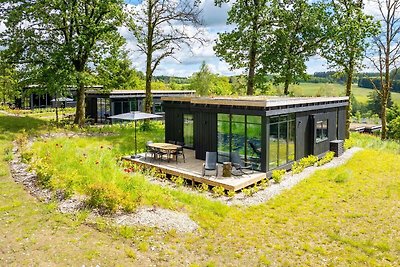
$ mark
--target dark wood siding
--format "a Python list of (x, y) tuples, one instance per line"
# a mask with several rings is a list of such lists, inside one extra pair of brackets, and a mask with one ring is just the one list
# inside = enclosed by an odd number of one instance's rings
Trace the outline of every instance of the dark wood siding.
[(346, 108), (344, 107), (340, 107), (342, 108), (338, 108), (338, 115), (337, 113), (338, 121), (338, 138), (336, 139), (343, 140), (344, 140), (346, 135)]
[(296, 152), (296, 160), (298, 160), (302, 158), (311, 154), (312, 152), (312, 146), (314, 138), (314, 136), (312, 130), (313, 129), (312, 124), (313, 123), (310, 116), (311, 114), (310, 112), (306, 112), (304, 113), (297, 113), (296, 116), (296, 146), (295, 144)]
[[(337, 111), (336, 109), (332, 109), (324, 112), (323, 113), (313, 114), (313, 126), (312, 124), (313, 130), (313, 134), (314, 138), (312, 139), (313, 145), (313, 149), (312, 154), (316, 155), (320, 155), (330, 150), (330, 146), (329, 142), (333, 140), (337, 139), (337, 130), (336, 123), (337, 115)], [(328, 122), (328, 139), (324, 141), (317, 143), (315, 142), (316, 126), (316, 122), (320, 121), (322, 120), (327, 120)]]
[(194, 112), (194, 122), (195, 120), (194, 126), (195, 130), (194, 131), (194, 140), (196, 153), (196, 158), (204, 160), (205, 159), (205, 155), (207, 151), (213, 152), (217, 151), (217, 113), (199, 112)]
[(169, 140), (183, 142), (183, 115), (182, 110), (173, 108), (167, 108), (165, 114), (165, 140), (166, 142), (171, 141)]

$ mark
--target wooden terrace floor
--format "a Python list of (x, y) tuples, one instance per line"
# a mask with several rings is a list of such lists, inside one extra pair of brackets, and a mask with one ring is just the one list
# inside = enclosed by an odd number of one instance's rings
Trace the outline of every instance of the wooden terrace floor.
[(149, 157), (146, 159), (143, 153), (140, 158), (123, 157), (124, 159), (143, 165), (156, 168), (170, 175), (179, 176), (196, 183), (204, 183), (213, 186), (221, 186), (227, 190), (237, 191), (254, 184), (267, 177), (265, 173), (254, 171), (253, 173), (241, 175), (240, 176), (222, 177), (222, 164), (219, 164), (218, 177), (215, 177), (215, 172), (206, 172), (206, 177), (201, 175), (204, 161), (195, 159), (195, 150), (184, 149), (186, 160), (185, 164), (182, 157), (178, 157), (178, 163), (175, 159), (171, 159), (169, 163), (165, 158), (161, 160), (155, 160)]

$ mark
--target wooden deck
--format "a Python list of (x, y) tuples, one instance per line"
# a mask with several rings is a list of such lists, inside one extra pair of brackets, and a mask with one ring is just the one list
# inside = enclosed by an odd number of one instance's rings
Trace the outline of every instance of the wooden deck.
[(170, 175), (179, 176), (196, 183), (204, 183), (213, 186), (221, 186), (227, 190), (237, 191), (254, 184), (266, 178), (266, 173), (253, 171), (255, 172), (238, 176), (222, 177), (222, 164), (219, 164), (218, 177), (215, 177), (215, 172), (207, 172), (204, 178), (201, 174), (204, 161), (195, 159), (194, 151), (186, 149), (184, 151), (186, 158), (186, 163), (184, 163), (182, 157), (179, 157), (178, 163), (172, 158), (169, 163), (166, 159), (160, 160), (156, 160), (149, 158), (145, 159), (144, 154), (141, 154), (142, 157), (138, 158), (124, 157), (124, 159), (143, 165), (156, 168)]

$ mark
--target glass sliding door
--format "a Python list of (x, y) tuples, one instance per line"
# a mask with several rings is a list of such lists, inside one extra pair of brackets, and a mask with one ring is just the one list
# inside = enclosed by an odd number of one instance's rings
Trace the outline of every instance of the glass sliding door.
[(262, 134), (261, 123), (261, 116), (247, 116), (246, 126), (247, 134), (246, 160), (252, 163), (253, 167), (257, 170), (261, 170), (261, 159), (262, 147), (261, 138)]
[(221, 162), (230, 161), (230, 141), (231, 137), (230, 132), (230, 115), (228, 114), (218, 114), (217, 118), (218, 124), (217, 134), (218, 144), (218, 149), (217, 147), (218, 155), (218, 161)]
[(286, 164), (287, 162), (288, 151), (287, 146), (287, 140), (288, 134), (287, 129), (288, 131), (287, 122), (287, 116), (281, 116), (279, 119), (279, 140), (278, 159), (278, 166)]
[(245, 115), (232, 115), (231, 118), (231, 149), (232, 153), (236, 153), (239, 154), (242, 159), (245, 159), (246, 141), (246, 132)]
[(269, 171), (295, 160), (295, 117), (294, 113), (289, 115), (271, 117), (269, 123), (268, 154), (269, 158), (268, 163)]
[(273, 118), (270, 118), (269, 131), (269, 145), (268, 149), (269, 161), (269, 170), (275, 169), (278, 165), (279, 145), (279, 118), (275, 117), (271, 117)]
[(192, 148), (193, 148), (194, 140), (194, 129), (193, 118), (193, 114), (184, 114), (183, 127), (184, 141), (185, 147)]
[(225, 114), (218, 114), (218, 161), (221, 162), (230, 161), (231, 153), (237, 153), (245, 161), (252, 162), (254, 170), (261, 170), (261, 135), (261, 116), (252, 116), (231, 114), (233, 115)]

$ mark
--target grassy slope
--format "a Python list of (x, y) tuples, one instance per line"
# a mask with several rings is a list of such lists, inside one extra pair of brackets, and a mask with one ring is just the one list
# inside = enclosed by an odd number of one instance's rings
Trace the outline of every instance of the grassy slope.
[[(318, 95), (325, 96), (340, 96), (345, 95), (345, 86), (340, 84), (318, 83), (302, 83), (298, 85), (291, 85), (290, 90), (297, 96), (314, 96)], [(366, 103), (368, 99), (368, 94), (372, 93), (372, 89), (361, 88), (354, 84), (353, 87), (353, 92), (357, 100), (361, 102)], [(392, 93), (392, 100), (396, 103), (400, 104), (400, 93)], [(282, 86), (278, 86), (276, 87), (282, 90)]]
[(148, 262), (143, 256), (137, 255), (132, 244), (134, 240), (121, 239), (118, 232), (114, 233), (107, 230), (99, 231), (85, 224), (86, 213), (82, 213), (75, 216), (66, 216), (56, 212), (54, 204), (42, 204), (28, 194), (21, 185), (15, 183), (11, 177), (6, 160), (10, 159), (11, 142), (22, 129), (28, 129), (33, 134), (45, 129), (45, 125), (42, 121), (30, 118), (21, 118), (7, 117), (0, 114), (0, 238), (0, 265), (11, 266), (42, 265), (50, 266), (75, 265), (113, 265), (117, 262), (122, 265), (129, 265), (141, 262)]
[[(99, 222), (95, 228), (85, 225), (85, 215), (67, 216), (58, 214), (52, 205), (41, 204), (33, 199), (11, 180), (3, 157), (5, 148), (9, 148), (15, 133), (28, 124), (42, 125), (39, 120), (5, 118), (0, 116), (0, 154), (2, 152), (0, 174), (0, 260), (9, 259), (15, 264), (82, 264), (128, 264), (132, 259), (128, 256), (136, 254), (141, 266), (146, 265), (145, 259), (149, 258), (155, 263), (166, 266), (192, 263), (200, 265), (232, 266), (281, 265), (333, 265), (399, 265), (400, 240), (399, 210), (400, 192), (400, 156), (396, 153), (400, 146), (396, 143), (381, 143), (377, 138), (354, 136), (359, 145), (367, 145), (370, 149), (359, 153), (346, 165), (332, 170), (320, 171), (294, 188), (265, 204), (249, 208), (223, 207), (218, 220), (211, 220), (207, 216), (208, 212), (200, 211), (196, 213), (194, 208), (211, 209), (220, 206), (202, 198), (197, 198), (192, 203), (192, 198), (176, 190), (168, 191), (171, 196), (181, 202), (181, 210), (186, 211), (205, 228), (192, 234), (182, 235), (173, 232), (162, 234), (141, 228), (110, 228)], [(85, 144), (97, 149), (100, 144), (106, 144), (104, 138), (94, 138), (90, 143), (83, 139), (76, 143), (79, 147)], [(116, 147), (119, 142), (115, 139), (106, 141)], [(157, 249), (153, 252), (148, 248), (153, 246)]]

